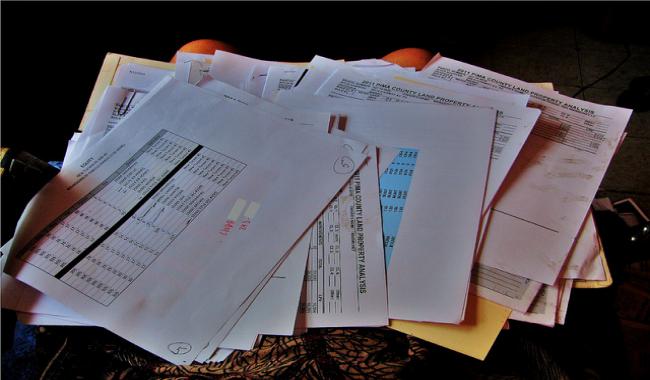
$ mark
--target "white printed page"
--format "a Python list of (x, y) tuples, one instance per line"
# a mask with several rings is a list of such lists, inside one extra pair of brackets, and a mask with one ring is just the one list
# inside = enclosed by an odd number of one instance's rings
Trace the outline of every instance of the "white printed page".
[(289, 67), (282, 65), (271, 65), (268, 70), (265, 85), (261, 97), (267, 100), (272, 101), (275, 97), (278, 91), (285, 90), (290, 90), (305, 72), (307, 68)]
[[(65, 169), (32, 200), (20, 221), (5, 271), (121, 336), (176, 364), (190, 363), (215, 332), (225, 323), (266, 277), (315, 217), (363, 162), (367, 156), (347, 152), (342, 138), (302, 132), (246, 107), (227, 102), (203, 90), (168, 79), (149, 94), (150, 98), (92, 149)], [(245, 210), (236, 221), (228, 217), (244, 201)], [(257, 210), (253, 220), (246, 216), (251, 208)]]
[(306, 328), (326, 327), (383, 326), (388, 325), (388, 312), (384, 252), (380, 209), (376, 153), (371, 152), (371, 159), (351, 179), (318, 219), (310, 232), (309, 254), (300, 310)]
[(468, 95), (421, 83), (399, 81), (395, 80), (372, 78), (361, 74), (350, 69), (339, 69), (321, 86), (316, 95), (353, 100), (392, 102), (426, 103), (458, 106), (465, 107), (490, 107), (498, 110), (495, 134), (493, 140), (493, 145), (486, 197), (486, 206), (492, 203), (496, 194), (524, 144), (540, 114), (540, 110), (513, 106), (502, 102), (480, 97)]
[(397, 236), (386, 238), (387, 224), (384, 224), (385, 251), (391, 250), (393, 255), (388, 266), (389, 318), (450, 323), (459, 323), (463, 317), (481, 212), (493, 135), (496, 112), (490, 109), (453, 107), (425, 104), (362, 102), (353, 103), (339, 99), (306, 95), (292, 92), (278, 94), (277, 101), (283, 105), (314, 110), (323, 109), (348, 116), (345, 131), (349, 137), (377, 145), (409, 148), (410, 159), (416, 161), (416, 165), (393, 169), (394, 181), (410, 181), (410, 188), (405, 191), (386, 186), (386, 199), (406, 201), (403, 206), (386, 205), (386, 210), (382, 205), (383, 219), (397, 220), (391, 226), (400, 228)]
[(480, 258), (480, 263), (547, 284), (553, 284), (560, 274), (569, 253), (631, 114), (631, 110), (608, 106), (603, 106), (563, 96), (528, 83), (447, 58), (441, 58), (422, 72), (429, 77), (446, 80), (466, 85), (530, 95), (529, 105), (540, 109), (542, 113), (520, 155), (507, 178), (503, 191), (494, 207), (494, 215), (488, 228)]

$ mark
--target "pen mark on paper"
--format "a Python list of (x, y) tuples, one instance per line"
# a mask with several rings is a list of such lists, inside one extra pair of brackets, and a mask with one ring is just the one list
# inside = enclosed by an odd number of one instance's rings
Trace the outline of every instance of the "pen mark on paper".
[(350, 157), (346, 156), (338, 157), (334, 163), (333, 169), (335, 173), (340, 174), (348, 174), (354, 171), (355, 167), (355, 163)]
[(493, 211), (506, 215), (525, 222), (532, 224), (550, 231), (557, 233), (559, 233), (559, 231), (542, 225), (531, 221), (508, 213), (494, 208), (492, 208)]
[(182, 355), (186, 354), (192, 350), (192, 346), (188, 343), (184, 342), (173, 342), (168, 345), (168, 348), (170, 352), (176, 355)]

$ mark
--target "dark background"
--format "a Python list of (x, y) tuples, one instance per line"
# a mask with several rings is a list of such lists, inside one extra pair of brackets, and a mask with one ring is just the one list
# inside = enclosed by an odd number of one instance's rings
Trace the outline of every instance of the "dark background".
[(524, 31), (534, 31), (555, 26), (575, 26), (590, 34), (601, 34), (608, 39), (640, 39), (646, 28), (647, 14), (641, 5), (632, 4), (570, 3), (391, 3), (349, 2), (305, 3), (223, 3), (205, 2), (177, 3), (163, 2), (59, 3), (3, 2), (1, 11), (2, 99), (2, 145), (23, 149), (45, 160), (62, 160), (68, 139), (78, 126), (105, 53), (110, 52), (166, 61), (185, 43), (198, 38), (211, 38), (230, 43), (242, 54), (267, 60), (309, 61), (315, 53), (332, 58), (356, 59), (379, 57), (402, 47), (423, 47), (450, 57), (475, 63), (501, 43)]

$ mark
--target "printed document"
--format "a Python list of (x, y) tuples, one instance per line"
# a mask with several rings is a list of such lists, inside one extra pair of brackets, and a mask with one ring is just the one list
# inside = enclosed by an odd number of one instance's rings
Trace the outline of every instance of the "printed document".
[(370, 159), (352, 178), (316, 221), (310, 232), (309, 256), (304, 280), (303, 299), (300, 310), (304, 327), (327, 327), (384, 326), (388, 324), (388, 312), (384, 254), (381, 221), (376, 153), (370, 152)]
[[(496, 112), (490, 109), (453, 107), (404, 103), (388, 104), (369, 102), (351, 103), (345, 100), (290, 92), (279, 92), (276, 99), (278, 103), (289, 107), (320, 110), (346, 115), (346, 136), (376, 145), (399, 147), (403, 153), (396, 158), (398, 164), (410, 164), (381, 174), (380, 191), (387, 202), (382, 204), (382, 219), (396, 222), (399, 226), (391, 225), (397, 233), (393, 240), (384, 236), (385, 250), (393, 249), (387, 271), (390, 318), (431, 322), (458, 323), (462, 320), (481, 213), (496, 116)], [(386, 175), (409, 180), (408, 192), (398, 190), (394, 185), (405, 182), (395, 181), (382, 185), (382, 177)]]
[(595, 104), (567, 97), (531, 84), (464, 63), (446, 58), (440, 58), (426, 69), (423, 75), (466, 85), (530, 95), (529, 105), (540, 109), (542, 113), (506, 180), (505, 189), (495, 204), (480, 255), (480, 263), (550, 285), (555, 283), (578, 234), (593, 198), (619, 142), (632, 110)]
[(238, 310), (245, 300), (256, 296), (268, 274), (286, 254), (305, 229), (366, 159), (366, 155), (351, 153), (345, 148), (346, 140), (340, 137), (305, 132), (269, 118), (264, 114), (213, 95), (206, 91), (166, 77), (130, 116), (49, 183), (30, 203), (19, 224), (5, 272), (51, 296), (85, 317), (175, 364), (190, 364), (206, 344)]
[(352, 100), (423, 103), (450, 105), (465, 107), (491, 107), (498, 111), (497, 115), (496, 130), (493, 141), (493, 145), (486, 197), (486, 205), (491, 204), (506, 175), (513, 164), (539, 116), (540, 110), (515, 106), (486, 98), (468, 95), (421, 83), (409, 82), (386, 79), (375, 79), (364, 75), (348, 68), (340, 68), (319, 89), (316, 95)]

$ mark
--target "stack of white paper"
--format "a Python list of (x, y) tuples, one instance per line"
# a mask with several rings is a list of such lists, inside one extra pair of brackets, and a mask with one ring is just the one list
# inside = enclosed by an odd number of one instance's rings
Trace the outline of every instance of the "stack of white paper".
[(316, 327), (386, 326), (390, 319), (457, 324), (464, 322), (469, 291), (512, 309), (512, 319), (552, 326), (564, 322), (573, 280), (604, 280), (605, 273), (589, 205), (621, 138), (631, 111), (572, 99), (499, 74), (439, 56), (422, 72), (374, 59), (343, 63), (318, 56), (308, 63), (269, 62), (218, 51), (213, 55), (179, 53), (175, 73), (135, 64), (122, 65), (83, 129), (70, 140), (63, 170), (31, 200), (19, 222), (14, 239), (3, 248), (2, 306), (18, 311), (24, 323), (101, 326), (176, 364), (219, 361), (235, 350), (251, 350), (262, 335), (294, 335)]

